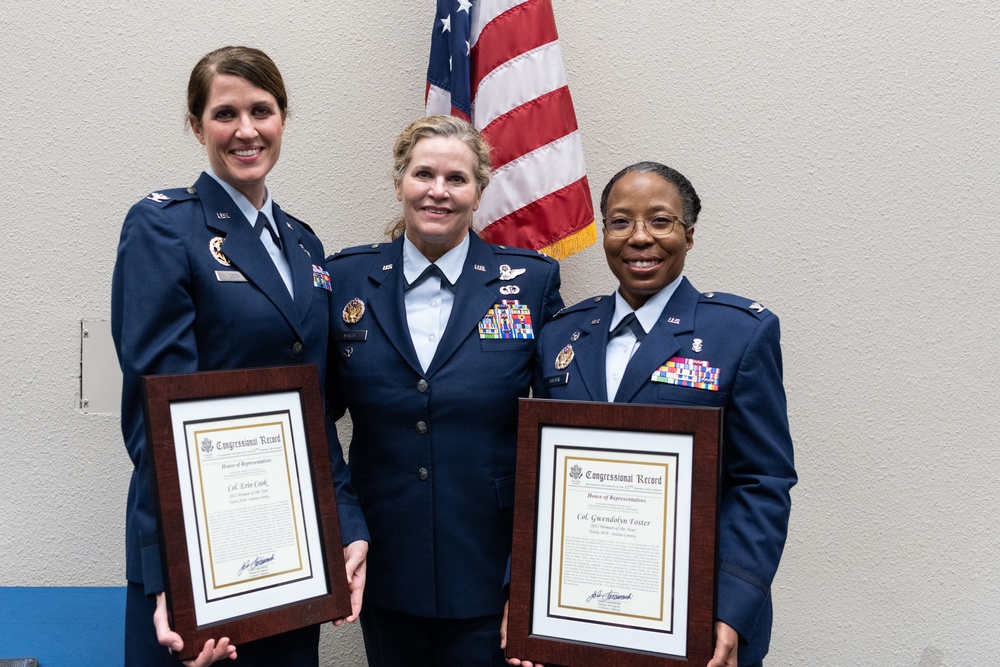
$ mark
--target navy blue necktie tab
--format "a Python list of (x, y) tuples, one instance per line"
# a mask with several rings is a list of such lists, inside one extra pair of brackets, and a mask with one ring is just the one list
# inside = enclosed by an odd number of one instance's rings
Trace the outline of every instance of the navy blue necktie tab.
[(627, 330), (631, 330), (637, 341), (641, 342), (646, 337), (646, 332), (637, 318), (634, 312), (624, 317), (610, 333), (609, 339), (612, 339), (622, 334)]
[(274, 229), (267, 217), (263, 212), (258, 212), (258, 216), (254, 228), (255, 233), (259, 236), (264, 229), (268, 231), (273, 241), (278, 249), (282, 249), (282, 244), (279, 236)]

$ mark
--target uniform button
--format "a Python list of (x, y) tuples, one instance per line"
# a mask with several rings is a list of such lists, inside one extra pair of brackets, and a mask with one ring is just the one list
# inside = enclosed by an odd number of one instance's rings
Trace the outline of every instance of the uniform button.
[(435, 340), (436, 340), (436, 334), (431, 333), (431, 334), (428, 335), (428, 340), (432, 342)]
[(304, 346), (302, 342), (297, 341), (293, 345), (291, 349), (293, 355), (297, 356), (301, 356), (304, 350)]
[(431, 299), (428, 303), (429, 306), (431, 307), (435, 307), (439, 304), (438, 303), (436, 299)]
[(428, 391), (429, 385), (427, 381), (423, 379), (420, 379), (417, 384), (417, 388), (419, 392), (424, 393)]
[(427, 424), (423, 421), (418, 421), (415, 425), (416, 431), (420, 434), (425, 434), (428, 429)]
[(418, 469), (417, 474), (420, 481), (426, 481), (429, 477), (429, 472), (424, 468), (422, 467)]

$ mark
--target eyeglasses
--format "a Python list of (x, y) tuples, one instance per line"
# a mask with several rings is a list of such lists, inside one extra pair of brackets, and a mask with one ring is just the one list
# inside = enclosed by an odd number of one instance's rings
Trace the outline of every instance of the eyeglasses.
[(651, 236), (665, 236), (670, 234), (673, 230), (675, 223), (681, 222), (676, 216), (659, 215), (649, 220), (632, 219), (622, 216), (617, 216), (603, 221), (607, 234), (614, 237), (628, 237), (635, 231), (637, 223), (642, 222), (645, 229)]

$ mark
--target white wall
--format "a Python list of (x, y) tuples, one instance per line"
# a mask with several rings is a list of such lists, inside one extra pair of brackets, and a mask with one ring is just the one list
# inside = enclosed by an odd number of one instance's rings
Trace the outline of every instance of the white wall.
[[(1000, 556), (998, 410), (1000, 318), (997, 314), (1000, 189), (993, 178), (1000, 146), (1000, 8), (992, 1), (829, 2), (554, 0), (555, 10), (595, 198), (614, 170), (643, 158), (676, 166), (693, 181), (705, 205), (686, 272), (699, 289), (737, 292), (759, 300), (782, 316), (787, 390), (800, 475), (786, 556), (775, 583), (776, 627), (768, 664), (958, 666), (993, 657), (1000, 618), (1000, 579), (991, 565)], [(0, 441), (5, 480), (0, 486), (0, 586), (124, 584), (124, 504), (130, 468), (115, 416), (79, 413), (79, 321), (108, 317), (110, 278), (121, 220), (130, 205), (153, 189), (190, 185), (204, 163), (202, 148), (183, 125), (186, 76), (201, 54), (230, 42), (258, 46), (274, 57), (289, 84), (292, 108), (282, 158), (268, 182), (283, 207), (312, 224), (329, 250), (377, 239), (396, 208), (388, 174), (390, 143), (402, 125), (420, 113), (433, 4), (391, 0), (374, 3), (209, 1), (178, 8), (159, 2), (7, 0), (0, 19), (0, 92), (7, 125), (0, 179)], [(562, 263), (567, 303), (614, 287), (597, 245)], [(363, 665), (357, 628), (324, 633), (330, 663)]]

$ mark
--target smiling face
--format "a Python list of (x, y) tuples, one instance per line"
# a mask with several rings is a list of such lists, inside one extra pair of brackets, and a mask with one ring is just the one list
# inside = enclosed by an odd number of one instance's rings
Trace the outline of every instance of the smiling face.
[(471, 225), (473, 212), (479, 207), (480, 195), (473, 172), (475, 159), (472, 149), (457, 137), (430, 137), (419, 140), (413, 147), (410, 159), (396, 185), (397, 198), (402, 204), (406, 236), (428, 260), (433, 262), (462, 241)]
[[(681, 275), (687, 251), (693, 246), (694, 228), (675, 223), (667, 236), (651, 236), (643, 223), (637, 223), (632, 234), (627, 237), (611, 237), (605, 230), (603, 243), (607, 261), (612, 272), (620, 282), (620, 294), (633, 309), (639, 309), (647, 300)], [(646, 221), (660, 215), (672, 216), (683, 219), (683, 200), (676, 186), (653, 172), (630, 172), (621, 177), (613, 186), (608, 196), (605, 218), (609, 220), (618, 216)]]
[(263, 205), (265, 197), (265, 178), (279, 158), (283, 131), (285, 123), (275, 97), (270, 93), (237, 76), (217, 73), (211, 80), (208, 97), (201, 118), (190, 118), (191, 126), (199, 141), (205, 146), (210, 166), (217, 176), (240, 192), (258, 209)]

